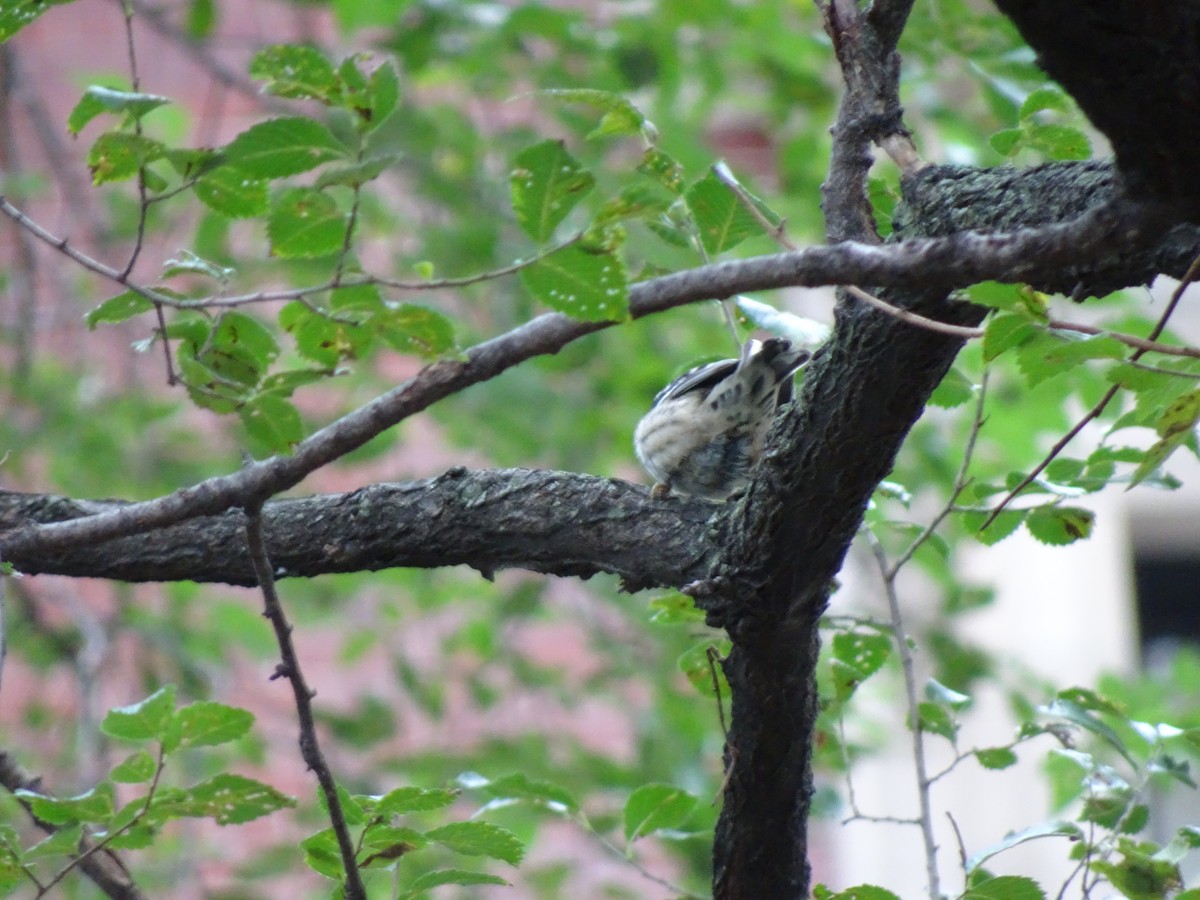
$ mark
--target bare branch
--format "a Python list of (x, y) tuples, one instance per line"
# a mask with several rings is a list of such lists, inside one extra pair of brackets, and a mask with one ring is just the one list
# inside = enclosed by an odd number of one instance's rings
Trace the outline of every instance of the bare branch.
[(267, 554), (261, 520), (261, 505), (245, 510), (245, 539), (264, 601), (264, 616), (271, 622), (282, 658), (271, 679), (286, 678), (291, 685), (300, 725), (299, 745), (302, 757), (307, 766), (317, 777), (327, 808), (331, 825), (339, 846), (346, 878), (343, 887), (346, 897), (352, 900), (365, 900), (366, 894), (335, 780), (319, 746), (312, 705), (315, 692), (306, 684), (291, 637), (292, 628), (287, 619), (276, 590), (272, 566)]

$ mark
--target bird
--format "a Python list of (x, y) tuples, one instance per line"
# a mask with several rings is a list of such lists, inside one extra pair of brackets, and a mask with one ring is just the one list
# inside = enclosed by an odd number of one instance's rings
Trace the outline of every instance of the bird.
[(753, 466), (762, 452), (766, 436), (778, 407), (791, 399), (793, 374), (812, 356), (807, 350), (793, 348), (787, 339), (746, 340), (737, 359), (725, 359), (695, 367), (663, 387), (634, 431), (634, 447), (638, 460), (656, 481), (652, 495), (663, 498), (672, 492), (722, 501), (747, 485)]

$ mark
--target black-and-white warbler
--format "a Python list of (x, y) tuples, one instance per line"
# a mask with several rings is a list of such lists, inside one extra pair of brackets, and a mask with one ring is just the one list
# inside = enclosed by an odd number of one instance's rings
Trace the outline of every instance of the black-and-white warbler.
[(787, 340), (775, 338), (764, 341), (747, 340), (738, 359), (721, 360), (694, 368), (667, 385), (656, 397), (652, 407), (635, 428), (634, 447), (641, 463), (656, 480), (655, 494), (661, 496), (671, 491), (721, 500), (747, 484), (752, 467), (762, 452), (765, 438), (779, 405), (791, 399), (793, 373), (811, 357), (807, 350), (793, 349)]

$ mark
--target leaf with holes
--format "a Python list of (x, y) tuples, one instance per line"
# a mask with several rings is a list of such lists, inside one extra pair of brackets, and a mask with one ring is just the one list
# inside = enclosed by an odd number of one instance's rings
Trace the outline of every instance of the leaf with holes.
[(1092, 511), (1076, 507), (1053, 506), (1033, 508), (1026, 514), (1025, 525), (1031, 535), (1041, 543), (1056, 546), (1067, 545), (1090, 536), (1094, 525), (1095, 515)]
[(314, 99), (327, 104), (335, 103), (340, 95), (339, 81), (332, 62), (312, 46), (293, 44), (278, 44), (263, 48), (256, 53), (249, 64), (249, 75), (265, 82), (264, 89), (266, 93), (291, 99)]
[(295, 187), (280, 192), (273, 203), (267, 225), (267, 231), (273, 253), (283, 258), (310, 258), (330, 255), (342, 249), (346, 235), (346, 218), (331, 196), (321, 191), (305, 187)]
[(625, 268), (616, 256), (606, 253), (594, 253), (575, 244), (561, 249), (521, 271), (521, 280), (532, 295), (548, 306), (582, 321), (619, 321), (627, 317), (627, 289)]
[(544, 243), (580, 200), (593, 189), (596, 180), (566, 150), (561, 141), (548, 140), (527, 148), (516, 156), (510, 177), (512, 206), (519, 225), (532, 238), (539, 243)]
[(134, 132), (104, 132), (91, 146), (88, 156), (88, 163), (94, 185), (131, 178), (141, 169), (150, 163), (165, 156), (166, 148), (162, 143)]
[(245, 823), (279, 810), (296, 806), (296, 800), (259, 781), (231, 773), (221, 773), (179, 794), (163, 795), (163, 802), (152, 804), (151, 815), (157, 820), (186, 817), (191, 818), (210, 818), (220, 825)]
[(199, 177), (193, 185), (193, 190), (199, 200), (214, 211), (231, 218), (249, 218), (265, 214), (268, 209), (268, 181), (253, 176), (241, 169), (228, 166), (221, 166)]
[(657, 132), (654, 126), (637, 107), (622, 94), (603, 90), (578, 88), (580, 89), (550, 89), (539, 92), (542, 96), (547, 96), (567, 102), (584, 103), (601, 110), (603, 114), (599, 125), (585, 136), (589, 139), (608, 136), (622, 136), (642, 134), (652, 141)]
[(687, 189), (686, 200), (695, 221), (703, 247), (708, 254), (715, 256), (737, 245), (747, 238), (763, 231), (762, 227), (727, 185), (711, 172)]
[(275, 394), (259, 394), (241, 406), (237, 411), (247, 433), (261, 448), (272, 453), (288, 453), (303, 439), (304, 433), (302, 420), (298, 411), (293, 404), (283, 397)]

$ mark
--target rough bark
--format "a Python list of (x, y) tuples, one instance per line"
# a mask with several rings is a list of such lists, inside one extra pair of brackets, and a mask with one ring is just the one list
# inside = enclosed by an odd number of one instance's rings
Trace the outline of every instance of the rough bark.
[[(618, 480), (543, 470), (491, 470), (472, 472), (455, 468), (437, 478), (403, 484), (375, 484), (351, 493), (276, 500), (265, 504), (262, 514), (267, 549), (278, 578), (407, 567), (469, 565), (488, 575), (499, 569), (515, 567), (554, 575), (588, 577), (599, 572), (618, 574), (626, 590), (682, 585), (704, 574), (706, 521), (722, 506), (707, 501), (674, 497), (651, 500), (646, 488)], [(256, 582), (245, 539), (243, 513), (235, 509), (218, 516), (200, 517), (140, 535), (42, 553), (10, 555), (7, 560), (24, 573), (119, 579), (132, 582), (188, 580), (253, 586)], [(125, 505), (120, 501), (77, 501), (55, 496), (0, 492), (0, 532), (16, 525), (65, 521), (111, 511)]]

